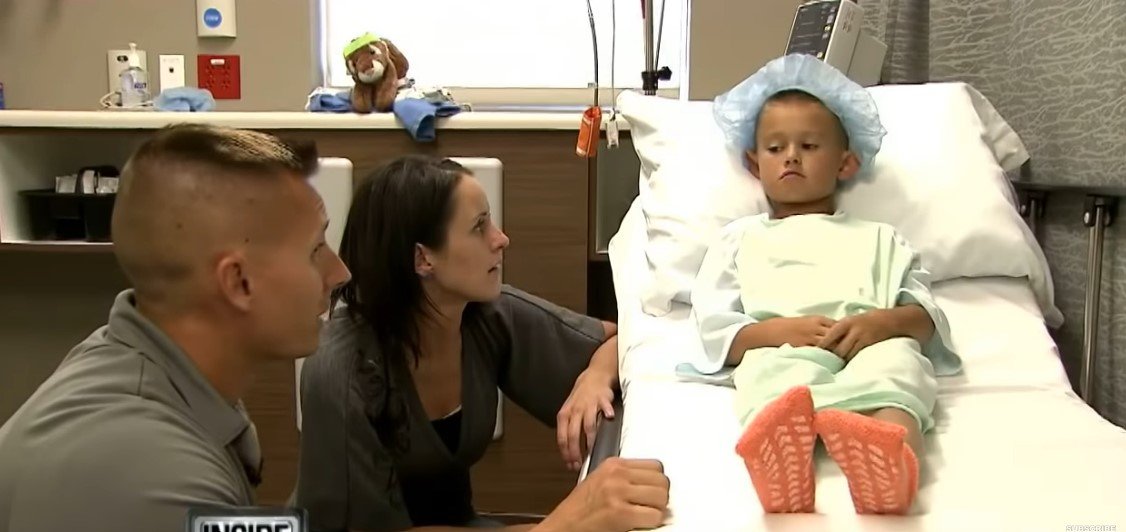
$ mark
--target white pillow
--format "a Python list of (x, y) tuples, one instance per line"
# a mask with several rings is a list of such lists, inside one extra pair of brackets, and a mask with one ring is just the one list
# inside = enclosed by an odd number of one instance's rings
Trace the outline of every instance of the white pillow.
[[(839, 208), (858, 217), (893, 224), (921, 254), (935, 281), (963, 277), (1000, 276), (1028, 277), (1047, 316), (1057, 315), (1046, 261), (1035, 239), (1014, 208), (1014, 196), (1003, 170), (1016, 168), (1029, 158), (1018, 136), (981, 94), (964, 83), (881, 86), (870, 88), (888, 133), (873, 168), (857, 181), (841, 190)], [(710, 241), (723, 226), (740, 217), (766, 212), (768, 207), (760, 185), (742, 165), (741, 156), (728, 147), (712, 117), (710, 102), (684, 102), (625, 92), (618, 105), (631, 126), (631, 136), (642, 164), (640, 194), (649, 240), (645, 253), (652, 273), (642, 294), (643, 310), (656, 316), (668, 312), (674, 302), (689, 303), (690, 288)]]
[(641, 177), (645, 179), (659, 168), (662, 163), (670, 158), (668, 154), (677, 150), (678, 146), (694, 140), (694, 135), (705, 135), (707, 141), (722, 140), (722, 135), (714, 121), (711, 101), (684, 101), (645, 95), (630, 91), (623, 91), (618, 98), (618, 106), (630, 125), (630, 136), (640, 160)]
[(643, 310), (653, 315), (662, 315), (670, 311), (672, 301), (689, 302), (688, 291), (699, 269), (707, 245), (725, 225), (736, 219), (768, 211), (769, 206), (759, 182), (742, 167), (738, 154), (731, 150), (725, 150), (712, 154), (706, 146), (693, 146), (700, 157), (676, 157), (666, 162), (651, 175), (647, 185), (638, 185), (649, 239), (645, 254), (652, 272), (643, 293)]

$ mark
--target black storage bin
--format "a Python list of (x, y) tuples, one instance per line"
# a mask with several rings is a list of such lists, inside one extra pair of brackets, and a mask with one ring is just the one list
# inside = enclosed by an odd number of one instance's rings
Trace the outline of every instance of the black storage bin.
[(36, 240), (83, 240), (95, 242), (103, 242), (110, 241), (110, 223), (116, 194), (95, 194), (57, 193), (52, 189), (20, 191), (27, 204), (31, 225), (32, 238)]

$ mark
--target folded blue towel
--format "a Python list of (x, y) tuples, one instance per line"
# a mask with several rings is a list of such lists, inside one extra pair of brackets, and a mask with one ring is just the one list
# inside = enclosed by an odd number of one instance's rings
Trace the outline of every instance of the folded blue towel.
[(153, 106), (160, 111), (187, 112), (205, 112), (213, 110), (215, 106), (215, 101), (209, 90), (185, 86), (167, 89), (161, 92), (153, 102)]
[(460, 112), (461, 108), (458, 104), (451, 102), (434, 102), (417, 98), (404, 98), (395, 101), (392, 108), (393, 112), (414, 140), (421, 142), (431, 142), (436, 138), (435, 126), (435, 119), (454, 115)]
[(734, 381), (733, 372), (734, 368), (730, 367), (726, 367), (713, 374), (704, 374), (695, 369), (690, 363), (680, 363), (675, 368), (675, 373), (679, 381), (684, 382), (690, 382), (715, 385), (727, 387), (734, 387)]
[(305, 109), (311, 112), (329, 112), (342, 113), (352, 111), (351, 100), (351, 89), (335, 90), (324, 88), (319, 88), (311, 93)]

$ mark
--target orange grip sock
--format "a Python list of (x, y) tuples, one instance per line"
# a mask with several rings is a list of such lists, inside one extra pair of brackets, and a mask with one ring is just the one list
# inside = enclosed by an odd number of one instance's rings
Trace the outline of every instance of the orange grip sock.
[(816, 436), (814, 430), (814, 410), (809, 387), (794, 387), (767, 405), (756, 415), (736, 445), (736, 451), (743, 459), (763, 509), (768, 513), (809, 513), (814, 511), (815, 499), (813, 452)]
[(815, 426), (831, 457), (841, 468), (847, 480), (856, 512), (862, 514), (906, 514), (912, 506), (918, 487), (918, 459), (905, 440), (907, 430), (899, 425), (859, 414), (838, 410), (822, 410), (815, 415)]

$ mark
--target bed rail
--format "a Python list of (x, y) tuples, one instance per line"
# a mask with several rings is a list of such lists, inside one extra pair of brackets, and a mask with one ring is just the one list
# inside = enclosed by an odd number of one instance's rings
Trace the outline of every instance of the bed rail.
[(586, 471), (586, 475), (590, 474), (604, 461), (608, 458), (619, 456), (620, 450), (620, 440), (624, 414), (624, 404), (619, 394), (614, 400), (612, 404), (615, 414), (613, 419), (603, 419), (599, 426), (594, 444), (591, 450)]
[[(1126, 196), (1126, 187), (1108, 187), (1021, 181), (1013, 180), (1012, 184), (1018, 195), (1019, 212), (1025, 219), (1036, 238), (1040, 239), (1039, 226), (1048, 197), (1053, 194), (1080, 194), (1085, 196), (1082, 223), (1089, 229), (1088, 238), (1087, 273), (1085, 297), (1083, 331), (1083, 349), (1079, 379), (1079, 394), (1086, 403), (1092, 404), (1093, 376), (1097, 354), (1097, 337), (1101, 292), (1103, 252), (1106, 228), (1112, 225), (1116, 218), (1119, 199)], [(1022, 174), (1027, 176), (1027, 171), (1023, 169)]]

